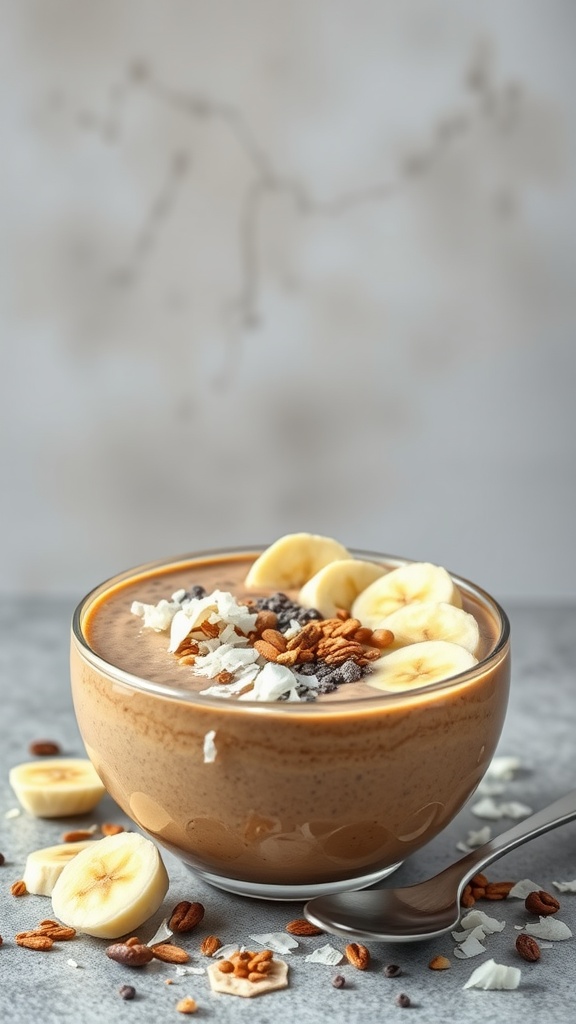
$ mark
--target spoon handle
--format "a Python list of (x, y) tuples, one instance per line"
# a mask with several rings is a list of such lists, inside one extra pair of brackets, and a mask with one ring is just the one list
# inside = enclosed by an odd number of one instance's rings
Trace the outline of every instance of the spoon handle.
[(572, 790), (556, 801), (530, 816), (485, 844), (469, 853), (442, 872), (443, 875), (453, 874), (461, 877), (459, 894), (472, 876), (506, 853), (528, 841), (576, 818), (576, 790)]

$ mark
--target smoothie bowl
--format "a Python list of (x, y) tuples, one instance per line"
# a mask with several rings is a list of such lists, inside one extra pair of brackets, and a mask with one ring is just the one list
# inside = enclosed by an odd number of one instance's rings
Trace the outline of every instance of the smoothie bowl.
[(507, 705), (510, 673), (509, 622), (501, 607), (481, 588), (434, 565), (346, 549), (331, 539), (309, 534), (291, 534), (267, 548), (200, 553), (142, 566), (118, 575), (91, 591), (76, 609), (72, 626), (71, 679), (76, 716), (87, 753), (110, 794), (139, 827), (211, 883), (238, 894), (277, 899), (296, 899), (367, 886), (385, 877), (403, 860), (438, 834), (463, 806), (485, 774), (499, 740)]

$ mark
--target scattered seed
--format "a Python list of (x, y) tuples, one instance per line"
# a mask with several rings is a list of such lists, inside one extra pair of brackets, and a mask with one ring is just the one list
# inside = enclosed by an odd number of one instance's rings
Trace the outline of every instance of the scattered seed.
[(340, 974), (336, 974), (332, 979), (332, 986), (338, 989), (345, 987), (346, 982), (344, 976)]
[(181, 1013), (186, 1014), (192, 1014), (196, 1012), (198, 1008), (196, 1001), (190, 997), (185, 997), (179, 1001), (176, 1005), (176, 1010)]
[(450, 968), (451, 964), (450, 960), (446, 957), (442, 955), (435, 955), (430, 961), (428, 965), (430, 969), (437, 971), (440, 970), (445, 970)]
[(407, 1008), (411, 1006), (411, 1001), (409, 997), (406, 993), (401, 993), (396, 996), (395, 1001), (396, 1005), (403, 1008)]
[(30, 754), (36, 756), (56, 756), (60, 754), (61, 749), (58, 743), (50, 740), (38, 740), (30, 743), (29, 748)]
[(126, 830), (124, 828), (122, 825), (111, 823), (104, 823), (100, 826), (100, 830), (103, 836), (109, 836), (118, 834)]
[(399, 976), (402, 974), (402, 970), (399, 965), (393, 964), (389, 964), (384, 967), (383, 972), (385, 976), (390, 978)]
[(123, 985), (118, 989), (119, 994), (123, 1000), (131, 1000), (135, 998), (136, 992), (134, 986), (130, 985)]

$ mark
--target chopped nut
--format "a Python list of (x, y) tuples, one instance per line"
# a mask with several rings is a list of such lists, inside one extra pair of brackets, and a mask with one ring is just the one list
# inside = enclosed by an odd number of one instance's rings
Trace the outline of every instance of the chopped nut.
[(389, 646), (393, 642), (394, 638), (393, 632), (387, 629), (377, 629), (373, 631), (369, 644), (378, 648), (383, 649)]
[(135, 967), (141, 967), (148, 963), (153, 959), (154, 955), (152, 951), (148, 946), (141, 944), (130, 944), (127, 942), (121, 942), (110, 945), (106, 950), (107, 956), (117, 962), (126, 966)]
[(287, 642), (283, 634), (279, 630), (267, 628), (262, 631), (262, 640), (270, 644), (276, 648), (278, 652), (282, 652), (286, 650)]
[(187, 963), (190, 959), (189, 954), (182, 948), (170, 943), (158, 943), (151, 947), (153, 956), (157, 959), (167, 963), (180, 964)]
[(472, 893), (472, 888), (470, 884), (467, 884), (464, 888), (460, 900), (461, 905), (466, 908), (472, 907), (475, 903), (475, 899)]
[(525, 907), (531, 913), (541, 916), (548, 916), (557, 913), (560, 908), (560, 902), (552, 895), (543, 890), (539, 890), (529, 893), (525, 900)]
[(176, 1005), (176, 1010), (183, 1014), (192, 1014), (196, 1012), (198, 1008), (196, 1001), (190, 997), (185, 997), (179, 1001)]
[(47, 740), (39, 740), (29, 743), (29, 751), (32, 756), (58, 756), (61, 751), (59, 744), (53, 741)]
[(305, 918), (298, 918), (289, 922), (285, 927), (286, 931), (291, 934), (301, 936), (311, 936), (323, 934), (322, 929), (313, 924)]
[(204, 906), (198, 902), (180, 901), (173, 910), (169, 921), (168, 926), (173, 932), (185, 932), (190, 931), (196, 927), (202, 920), (204, 916), (205, 910)]
[(470, 881), (470, 885), (485, 888), (489, 884), (486, 876), (482, 873), (476, 873)]
[(119, 834), (125, 831), (124, 826), (118, 824), (110, 823), (104, 823), (100, 826), (100, 830), (103, 836), (109, 836)]
[(488, 883), (485, 888), (485, 898), (489, 900), (501, 900), (506, 898), (513, 887), (515, 883), (506, 881), (501, 882)]
[(266, 629), (276, 629), (278, 622), (278, 616), (274, 612), (266, 610), (262, 610), (258, 612), (255, 624), (255, 631), (261, 635)]
[(27, 894), (27, 890), (25, 882), (22, 880), (18, 880), (13, 882), (11, 886), (10, 891), (12, 895), (18, 897)]
[(366, 946), (354, 942), (347, 945), (345, 949), (345, 955), (348, 961), (355, 967), (360, 970), (366, 970), (370, 961), (370, 954)]
[(277, 662), (279, 655), (279, 649), (263, 639), (254, 641), (254, 648), (265, 658), (269, 661)]
[(71, 843), (80, 842), (92, 839), (94, 835), (94, 830), (86, 829), (80, 829), (67, 832), (62, 835), (62, 843)]
[(16, 943), (20, 946), (35, 950), (46, 951), (52, 948), (53, 944), (53, 940), (48, 936), (35, 934), (21, 933), (15, 936)]
[(525, 933), (522, 933), (517, 936), (515, 947), (520, 956), (525, 960), (529, 962), (534, 962), (540, 959), (541, 952), (538, 944), (533, 937)]
[(229, 960), (225, 959), (218, 964), (218, 968), (221, 972), (226, 974), (234, 972), (234, 964)]
[(201, 944), (200, 951), (203, 955), (211, 957), (222, 945), (221, 940), (217, 937), (212, 935), (206, 937)]
[(430, 961), (428, 965), (430, 969), (435, 970), (445, 970), (450, 968), (451, 964), (450, 960), (446, 957), (442, 955), (435, 955)]

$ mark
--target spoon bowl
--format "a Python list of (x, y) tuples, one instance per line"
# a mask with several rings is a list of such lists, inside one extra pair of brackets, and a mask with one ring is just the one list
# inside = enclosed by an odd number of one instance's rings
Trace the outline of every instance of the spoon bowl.
[(304, 914), (309, 921), (326, 932), (370, 941), (397, 942), (421, 941), (431, 939), (451, 930), (457, 925), (461, 912), (460, 897), (465, 886), (474, 875), (507, 852), (544, 833), (576, 818), (576, 789), (564, 796), (482, 846), (470, 852), (435, 876), (417, 884), (402, 888), (384, 888), (347, 892), (314, 898), (305, 905)]

